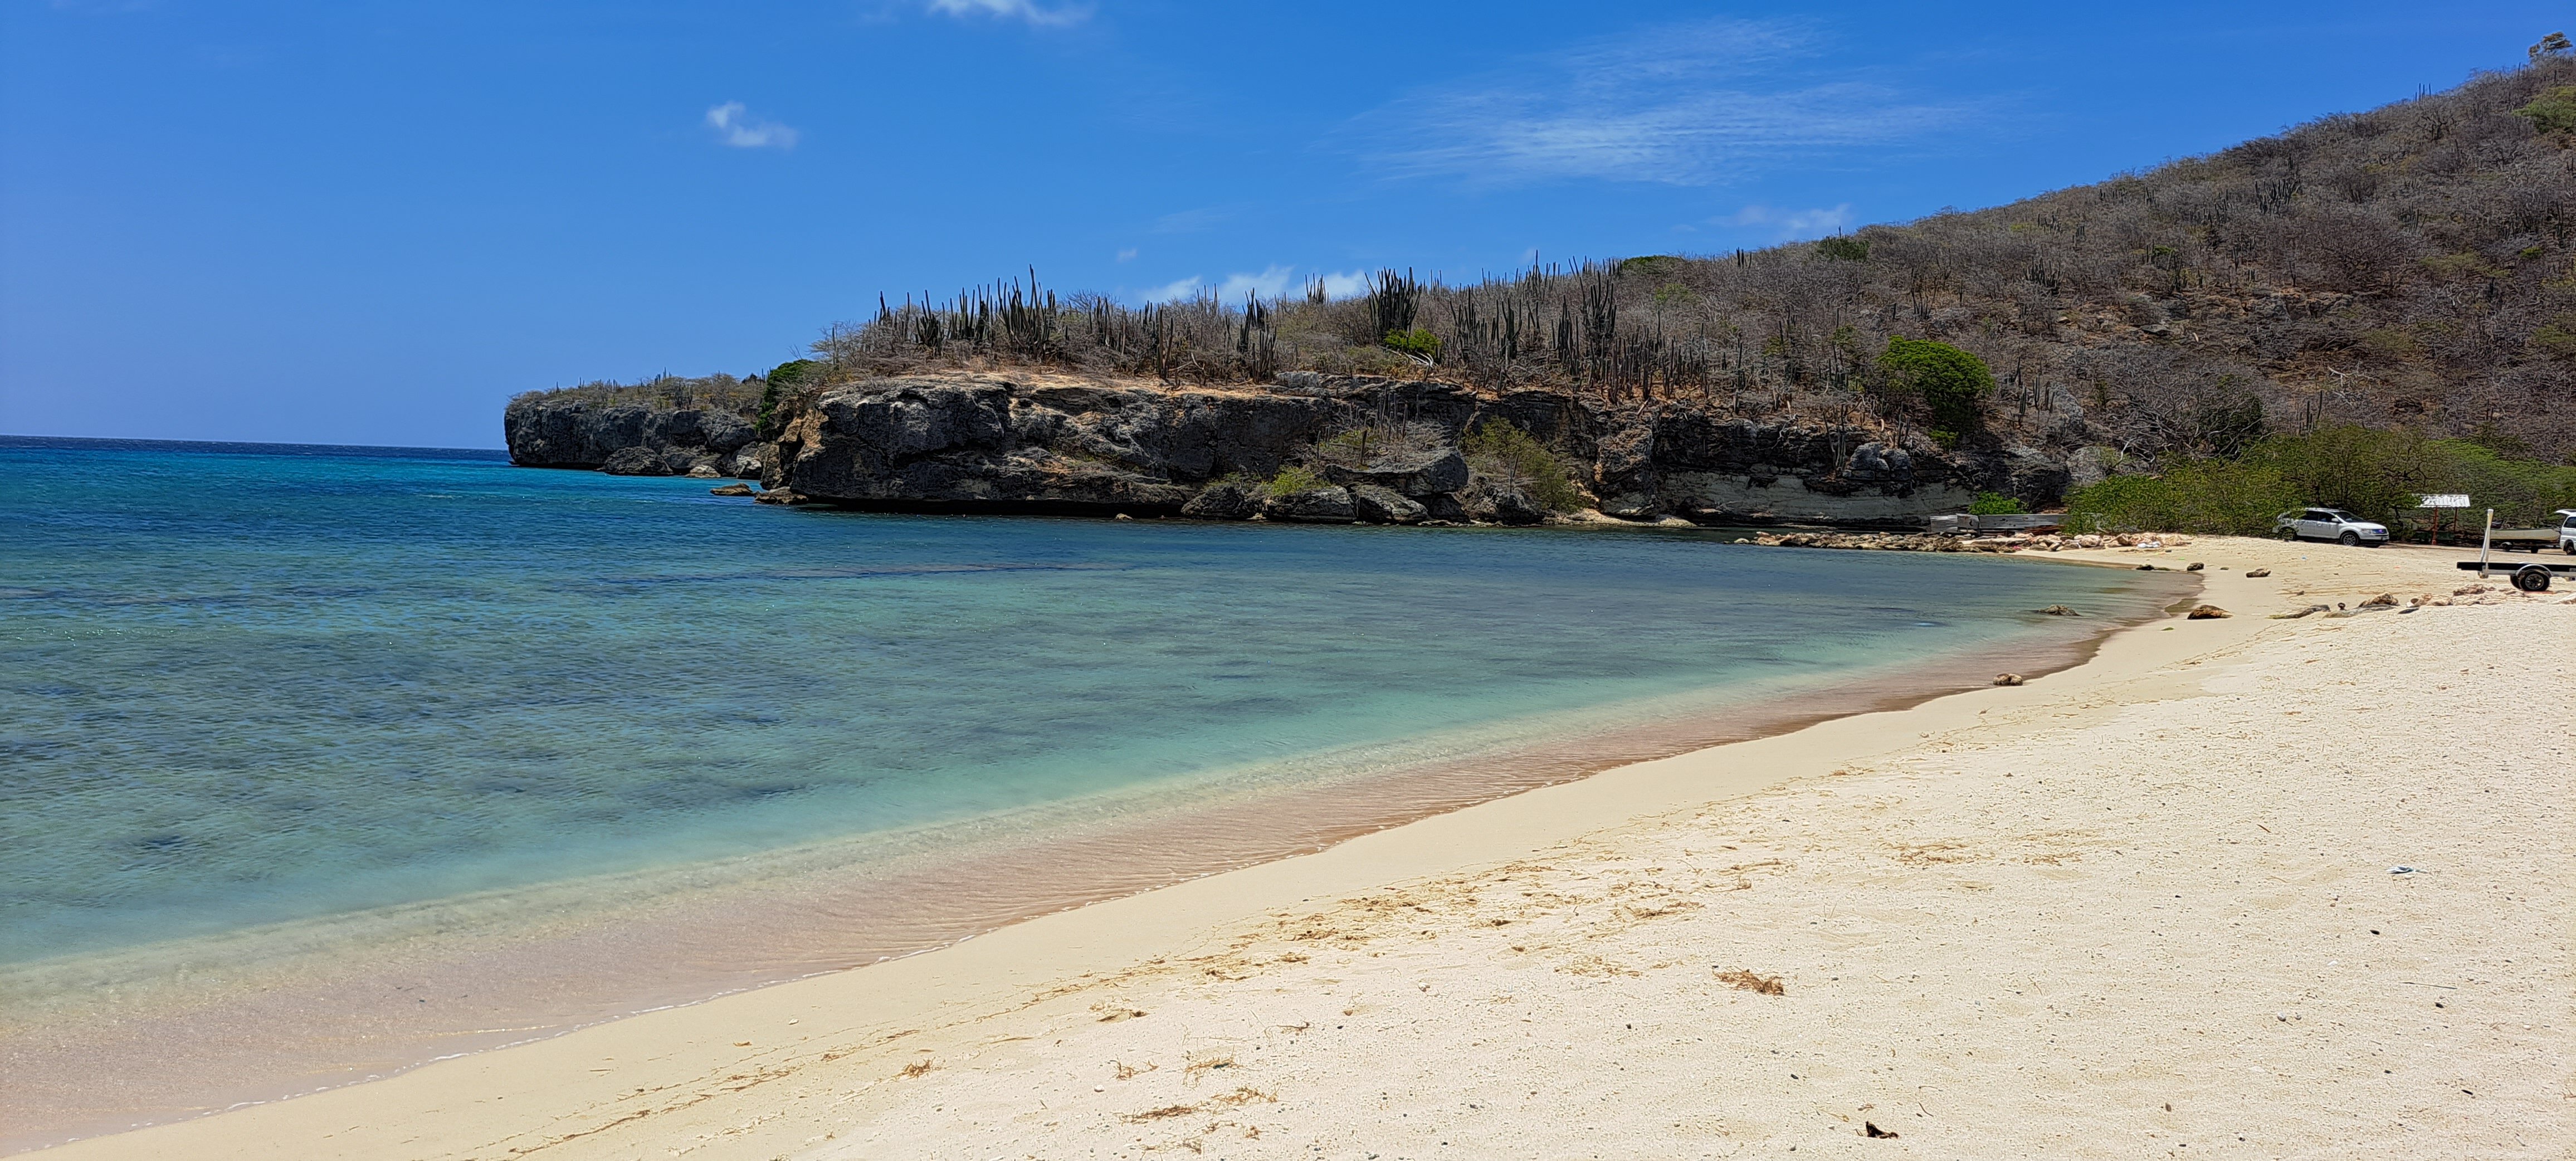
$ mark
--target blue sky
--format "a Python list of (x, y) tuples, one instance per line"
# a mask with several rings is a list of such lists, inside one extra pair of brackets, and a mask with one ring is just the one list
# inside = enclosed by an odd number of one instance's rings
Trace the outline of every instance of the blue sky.
[(1161, 0), (752, 0), (732, 4), (0, 0), (0, 433), (497, 447), (500, 404), (515, 392), (595, 378), (754, 370), (793, 356), (831, 320), (862, 317), (881, 292), (938, 292), (1035, 267), (1048, 285), (1142, 298), (1205, 286), (1272, 291), (1390, 265), (1459, 278), (1545, 259), (1717, 251), (2010, 200), (2460, 82), (2571, 20), (2558, 4), (1692, 5), (1666, 3), (1185, 5)]

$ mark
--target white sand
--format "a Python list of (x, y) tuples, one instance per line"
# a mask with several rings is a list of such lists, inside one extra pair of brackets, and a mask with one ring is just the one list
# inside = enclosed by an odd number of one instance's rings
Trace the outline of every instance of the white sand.
[[(1348, 1157), (2047, 1156), (2564, 1158), (2576, 1154), (2570, 823), (2576, 808), (2576, 607), (2527, 599), (2332, 619), (2262, 620), (2263, 612), (2390, 591), (2450, 593), (2454, 553), (2227, 541), (2157, 559), (2210, 561), (2210, 599), (2240, 616), (2131, 629), (2069, 673), (1635, 767), (1427, 820), (1326, 851), (1022, 924), (938, 953), (647, 1016), (330, 1093), (65, 1147), (80, 1157)], [(1730, 985), (1728, 972), (1780, 981), (1780, 996)]]

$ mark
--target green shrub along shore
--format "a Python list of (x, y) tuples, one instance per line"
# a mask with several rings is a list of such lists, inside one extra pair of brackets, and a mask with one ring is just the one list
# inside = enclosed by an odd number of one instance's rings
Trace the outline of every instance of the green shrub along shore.
[(2444, 516), (2445, 530), (2482, 524), (2485, 509), (2494, 508), (2498, 527), (2553, 523), (2552, 509), (2576, 507), (2576, 468), (2512, 454), (2521, 450), (2506, 436), (2438, 440), (2410, 430), (2337, 425), (2302, 434), (2255, 438), (2234, 455), (2167, 463), (2157, 475), (2114, 474), (2069, 496), (2066, 528), (2076, 531), (2170, 531), (2269, 536), (2278, 513), (2308, 504), (2335, 507), (2387, 525), (2399, 539), (2429, 534), (2433, 513), (2416, 506), (2424, 493), (2467, 493), (2474, 508)]

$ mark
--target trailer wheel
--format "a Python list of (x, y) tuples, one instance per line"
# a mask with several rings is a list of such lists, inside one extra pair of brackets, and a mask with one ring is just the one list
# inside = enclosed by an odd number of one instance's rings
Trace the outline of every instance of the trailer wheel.
[(2512, 578), (2512, 582), (2517, 589), (2529, 593), (2547, 592), (2552, 583), (2552, 573), (2546, 566), (2532, 565), (2518, 570)]

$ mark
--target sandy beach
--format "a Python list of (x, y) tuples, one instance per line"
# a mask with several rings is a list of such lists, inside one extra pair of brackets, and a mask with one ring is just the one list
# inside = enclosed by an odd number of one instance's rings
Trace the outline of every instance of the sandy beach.
[[(2060, 559), (2207, 565), (2204, 599), (2235, 615), (2128, 628), (2074, 670), (1619, 769), (1438, 816), (1300, 856), (1031, 920), (932, 953), (654, 1013), (325, 1093), (62, 1146), (61, 1157), (550, 1158), (1871, 1156), (2568, 1157), (2576, 1147), (2570, 824), (2576, 809), (2576, 591), (2465, 593), (2456, 550), (2360, 549), (2229, 539), (2164, 551), (2063, 552)], [(2272, 619), (2319, 602), (2353, 607), (2382, 593), (2450, 602), (2414, 610)]]

